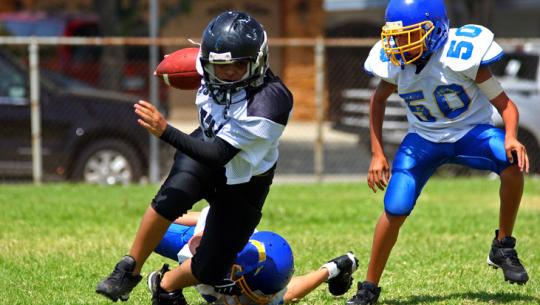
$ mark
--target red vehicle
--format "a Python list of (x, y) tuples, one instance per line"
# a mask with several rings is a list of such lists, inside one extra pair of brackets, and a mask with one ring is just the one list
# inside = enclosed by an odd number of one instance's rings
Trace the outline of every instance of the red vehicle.
[[(9, 13), (0, 15), (0, 33), (15, 36), (51, 36), (74, 37), (97, 37), (102, 36), (97, 17), (92, 15), (52, 15), (45, 13)], [(101, 46), (62, 45), (55, 47), (43, 46), (40, 50), (40, 65), (45, 68), (59, 72), (66, 76), (80, 80), (98, 87), (105, 81), (100, 80), (103, 68), (106, 64), (101, 60), (105, 49)], [(123, 46), (123, 59), (124, 65), (123, 72), (117, 86), (113, 88), (107, 88), (148, 98), (149, 94), (149, 78), (151, 74), (149, 70), (149, 51), (147, 46)], [(168, 88), (160, 82), (160, 101), (166, 105)], [(159, 58), (163, 58), (161, 50)]]

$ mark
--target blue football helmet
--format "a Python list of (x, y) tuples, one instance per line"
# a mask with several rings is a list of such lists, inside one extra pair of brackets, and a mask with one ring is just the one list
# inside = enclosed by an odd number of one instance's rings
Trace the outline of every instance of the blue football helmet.
[(393, 64), (403, 67), (405, 64), (409, 64), (421, 58), (426, 58), (435, 51), (443, 46), (448, 38), (449, 22), (446, 11), (444, 0), (391, 0), (387, 7), (385, 17), (386, 24), (382, 27), (381, 39), (384, 50), (386, 54)]
[[(241, 12), (229, 11), (219, 15), (209, 23), (203, 33), (202, 38), (200, 55), (199, 59), (203, 70), (203, 77), (206, 86), (216, 102), (223, 104), (229, 103), (231, 94), (245, 87), (256, 87), (261, 86), (264, 82), (264, 76), (268, 67), (268, 47), (267, 36), (261, 24), (254, 18), (248, 14)], [(230, 64), (240, 62), (247, 62), (248, 66), (247, 71), (243, 78), (237, 81), (230, 81), (219, 79), (215, 74), (214, 69), (214, 65), (219, 64)]]
[(243, 296), (249, 298), (246, 302), (241, 300), (237, 303), (246, 304), (244, 303), (266, 304), (272, 299), (273, 295), (284, 289), (291, 279), (294, 272), (294, 260), (291, 248), (287, 241), (282, 237), (274, 232), (264, 231), (259, 231), (251, 236), (250, 240), (243, 250), (239, 253), (231, 271), (230, 276), (242, 290)]

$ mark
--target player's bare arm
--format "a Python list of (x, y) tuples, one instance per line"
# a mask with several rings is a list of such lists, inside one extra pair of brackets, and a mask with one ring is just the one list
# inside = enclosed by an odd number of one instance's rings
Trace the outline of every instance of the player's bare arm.
[[(491, 104), (497, 109), (502, 118), (505, 125), (505, 148), (507, 157), (510, 162), (514, 162), (512, 152), (515, 152), (517, 159), (517, 163), (521, 171), (529, 172), (529, 161), (525, 146), (517, 139), (517, 134), (519, 118), (519, 113), (516, 106), (509, 98), (503, 90), (501, 93), (490, 99)], [(475, 82), (481, 84), (489, 81), (493, 76), (489, 68), (490, 67), (481, 67), (478, 72)]]
[(150, 133), (159, 138), (165, 130), (167, 126), (167, 122), (161, 113), (157, 110), (155, 106), (148, 102), (143, 100), (139, 100), (138, 103), (134, 104), (135, 112), (140, 118), (138, 121), (139, 125), (147, 129)]
[(372, 156), (367, 179), (368, 185), (375, 193), (377, 189), (384, 190), (388, 183), (390, 176), (390, 168), (384, 153), (382, 137), (382, 127), (386, 103), (387, 98), (396, 90), (396, 85), (390, 83), (385, 81), (381, 80), (373, 94), (370, 101), (370, 132)]
[(194, 226), (196, 225), (198, 220), (201, 213), (199, 212), (191, 212), (191, 211), (186, 214), (182, 215), (182, 216), (177, 218), (174, 222), (174, 223), (187, 226)]

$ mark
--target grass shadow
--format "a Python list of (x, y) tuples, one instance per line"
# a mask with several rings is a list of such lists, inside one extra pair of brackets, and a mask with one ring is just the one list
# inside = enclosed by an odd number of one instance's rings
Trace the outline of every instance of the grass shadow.
[(482, 302), (488, 304), (496, 303), (499, 304), (509, 303), (517, 301), (525, 302), (528, 304), (540, 304), (540, 298), (534, 296), (517, 293), (508, 293), (500, 292), (496, 293), (482, 292), (467, 292), (463, 293), (454, 293), (446, 295), (420, 295), (411, 297), (403, 300), (385, 299), (383, 303), (379, 301), (379, 304), (398, 305), (405, 305), (435, 302), (439, 302), (447, 300), (458, 299)]

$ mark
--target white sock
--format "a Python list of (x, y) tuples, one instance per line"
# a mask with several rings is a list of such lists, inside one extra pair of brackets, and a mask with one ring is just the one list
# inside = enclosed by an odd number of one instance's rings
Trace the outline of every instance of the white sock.
[(340, 272), (339, 268), (338, 268), (336, 263), (332, 262), (330, 262), (325, 264), (320, 268), (326, 268), (328, 271), (329, 275), (328, 280), (329, 280), (337, 276)]

